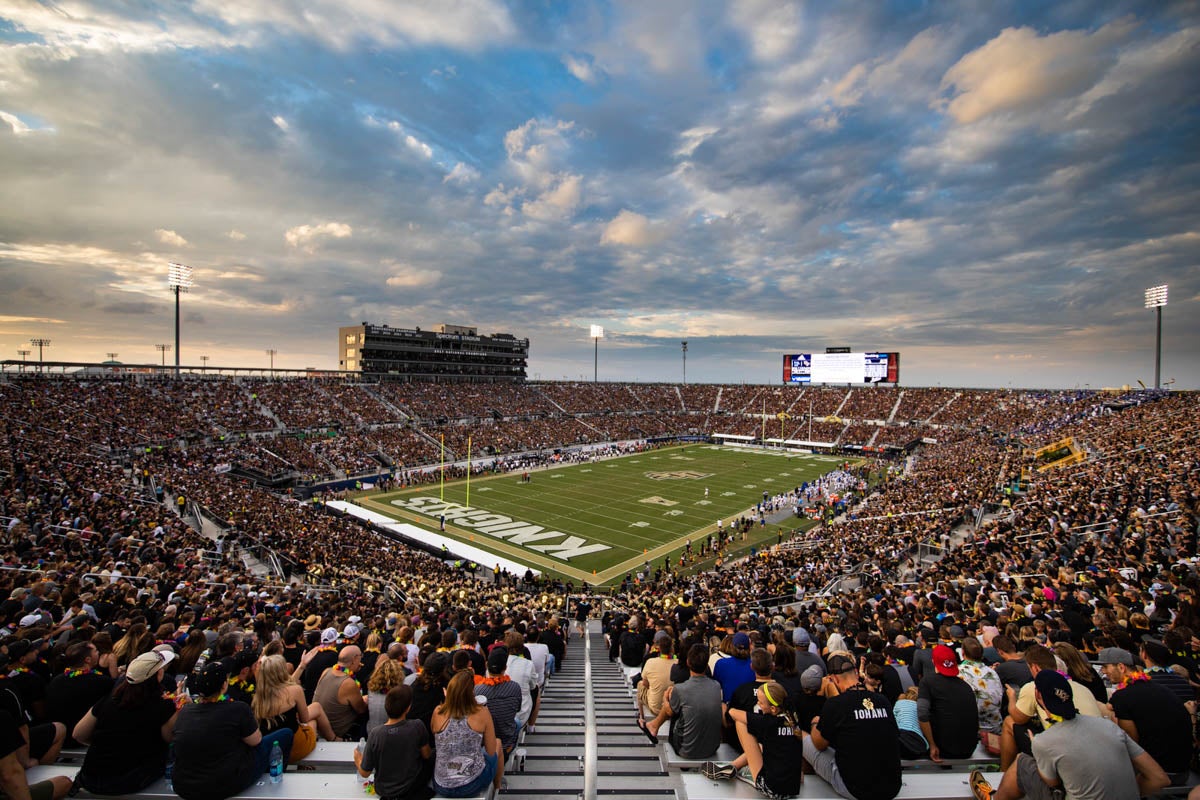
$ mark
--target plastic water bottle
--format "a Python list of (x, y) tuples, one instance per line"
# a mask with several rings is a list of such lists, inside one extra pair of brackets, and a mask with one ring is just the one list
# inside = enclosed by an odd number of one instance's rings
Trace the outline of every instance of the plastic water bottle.
[(165, 765), (164, 777), (172, 791), (174, 791), (173, 782), (173, 773), (176, 757), (173, 743), (169, 743), (167, 757)]
[(272, 743), (271, 752), (269, 758), (269, 771), (271, 783), (277, 784), (282, 781), (284, 765), (282, 753), (278, 740)]

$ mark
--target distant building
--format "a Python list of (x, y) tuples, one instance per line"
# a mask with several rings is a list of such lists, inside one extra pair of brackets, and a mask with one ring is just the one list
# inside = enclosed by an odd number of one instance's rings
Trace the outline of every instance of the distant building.
[(364, 377), (397, 380), (424, 380), (444, 382), (523, 382), (526, 377), (529, 341), (506, 333), (495, 333), (489, 336), (478, 335), (477, 328), (442, 324), (429, 331), (374, 325), (365, 322), (360, 325), (338, 328), (339, 369), (362, 373)]

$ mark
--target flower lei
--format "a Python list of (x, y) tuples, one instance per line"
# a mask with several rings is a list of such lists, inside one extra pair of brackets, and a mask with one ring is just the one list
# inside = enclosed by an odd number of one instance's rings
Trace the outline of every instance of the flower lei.
[(480, 685), (495, 686), (511, 680), (510, 676), (506, 674), (498, 676), (476, 676), (475, 681), (476, 685)]
[(253, 695), (255, 691), (255, 684), (248, 682), (236, 677), (231, 677), (229, 683), (232, 688), (236, 688), (248, 695)]
[(195, 700), (196, 703), (201, 704), (212, 704), (226, 702), (229, 700), (229, 696), (223, 693), (215, 698), (209, 697), (203, 697)]
[(100, 670), (95, 668), (89, 669), (76, 668), (72, 669), (64, 670), (63, 674), (68, 678), (73, 678), (85, 675), (103, 675), (104, 673)]
[(8, 673), (8, 677), (14, 677), (20, 674), (30, 674), (31, 670), (27, 667), (22, 665), (23, 666), (18, 666), (13, 669)]
[(317, 654), (326, 652), (330, 652), (337, 653), (337, 647), (333, 645), (325, 645), (317, 648)]
[(1130, 673), (1120, 682), (1115, 691), (1120, 691), (1137, 682), (1149, 681), (1150, 677), (1143, 672), (1139, 671)]
[(361, 683), (357, 677), (348, 669), (339, 664), (332, 667), (331, 669), (334, 674), (341, 675), (351, 678), (361, 691)]

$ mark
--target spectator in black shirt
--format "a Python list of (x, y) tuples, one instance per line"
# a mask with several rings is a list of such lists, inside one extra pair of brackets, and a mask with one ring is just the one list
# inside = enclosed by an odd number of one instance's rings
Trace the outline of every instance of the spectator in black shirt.
[(959, 677), (958, 657), (950, 647), (940, 644), (933, 648), (933, 671), (925, 675), (918, 687), (918, 716), (923, 734), (930, 745), (930, 759), (939, 763), (943, 757), (957, 759), (969, 757), (975, 750), (979, 737), (978, 708), (973, 689)]
[(0, 795), (12, 799), (29, 797), (33, 800), (61, 800), (66, 797), (72, 786), (71, 778), (61, 776), (29, 785), (25, 773), (26, 765), (21, 763), (20, 753), (26, 742), (20, 731), (18, 720), (12, 717), (7, 711), (0, 709)]
[(89, 642), (76, 642), (68, 647), (65, 656), (65, 668), (63, 673), (52, 678), (47, 688), (47, 714), (52, 721), (63, 723), (68, 734), (65, 746), (72, 747), (79, 746), (70, 733), (93, 705), (111, 692), (114, 683), (112, 679), (98, 669), (99, 651)]

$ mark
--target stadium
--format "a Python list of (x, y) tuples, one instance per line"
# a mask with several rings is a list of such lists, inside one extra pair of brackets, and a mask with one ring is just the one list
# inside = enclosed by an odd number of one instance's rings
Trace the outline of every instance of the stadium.
[[(601, 383), (481, 384), (369, 381), (360, 376), (277, 379), (118, 371), (6, 369), (0, 388), (9, 445), (3, 463), (7, 642), (38, 642), (18, 663), (47, 699), (73, 645), (99, 637), (114, 645), (113, 676), (156, 643), (182, 651), (167, 679), (195, 666), (194, 638), (217, 654), (231, 637), (300, 657), (306, 628), (377, 654), (418, 631), (428, 652), (469, 630), (484, 647), (515, 627), (532, 643), (551, 642), (564, 672), (543, 675), (544, 702), (510, 767), (506, 794), (544, 793), (547, 780), (576, 795), (586, 779), (628, 794), (725, 792), (664, 744), (648, 745), (633, 724), (634, 698), (609, 656), (630, 622), (704, 644), (743, 632), (762, 644), (789, 641), (802, 629), (822, 651), (892, 652), (896, 642), (938, 640), (922, 626), (932, 622), (948, 637), (1076, 644), (1085, 657), (1161, 635), (1182, 670), (1195, 669), (1198, 400), (1196, 393), (1143, 390), (1107, 392)], [(948, 785), (906, 761), (906, 780), (937, 796), (962, 796), (963, 772)], [(67, 748), (30, 776), (73, 775), (83, 754)], [(315, 776), (347, 768), (332, 741), (314, 755)], [(587, 692), (595, 728), (580, 728), (577, 693)], [(591, 609), (584, 633), (563, 641), (579, 608)], [(954, 763), (993, 769), (998, 756), (981, 752)], [(577, 770), (592, 737), (598, 760), (594, 774)], [(604, 758), (633, 759), (634, 773), (607, 769)]]
[(459, 0), (11, 1), (0, 4), (0, 518), (0, 798), (204, 800), (1128, 800), (1200, 800), (1200, 3), (1195, 0), (958, 3), (764, 0)]

